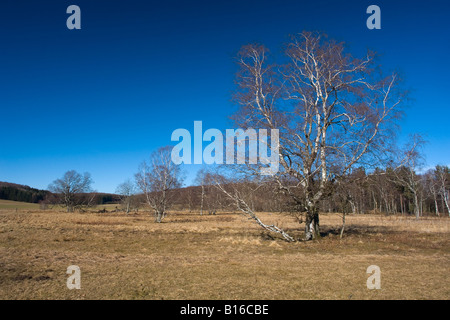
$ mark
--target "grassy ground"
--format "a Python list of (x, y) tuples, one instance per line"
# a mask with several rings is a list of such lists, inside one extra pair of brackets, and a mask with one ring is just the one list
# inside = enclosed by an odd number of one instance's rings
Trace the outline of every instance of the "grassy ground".
[[(15, 201), (0, 199), (0, 210), (4, 209), (23, 210), (40, 210), (40, 204), (36, 203), (29, 203), (25, 202)], [(109, 211), (113, 211), (117, 208), (121, 208), (119, 204), (105, 204), (101, 205), (97, 205), (88, 209), (88, 211), (93, 212), (99, 211), (104, 209)], [(58, 210), (63, 211), (66, 209), (60, 205), (51, 205), (52, 210)]]
[(35, 210), (39, 209), (39, 204), (35, 203), (29, 203), (16, 201), (6, 200), (0, 199), (0, 209), (14, 209), (22, 210), (26, 209), (31, 210)]
[[(0, 210), (0, 299), (450, 299), (449, 261), (449, 218), (424, 218), (418, 221), (411, 218), (365, 215), (347, 217), (347, 228), (343, 240), (339, 239), (339, 226), (341, 221), (338, 215), (321, 215), (321, 225), (324, 235), (320, 241), (291, 243), (275, 238), (241, 215), (230, 213), (219, 213), (214, 216), (202, 216), (192, 213), (172, 213), (159, 225), (146, 213), (127, 215), (120, 213), (72, 213), (31, 210), (24, 211)], [(301, 226), (293, 218), (261, 212), (260, 216), (265, 223), (276, 223), (298, 237), (302, 237)], [(78, 265), (81, 270), (81, 290), (68, 290), (66, 268), (71, 265)], [(369, 290), (366, 286), (368, 275), (366, 271), (371, 264), (381, 268), (381, 290)]]

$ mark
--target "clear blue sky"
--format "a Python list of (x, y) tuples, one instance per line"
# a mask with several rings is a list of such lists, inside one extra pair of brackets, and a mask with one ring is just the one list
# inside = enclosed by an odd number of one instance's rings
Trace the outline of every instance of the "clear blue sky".
[[(227, 118), (235, 108), (230, 101), (235, 69), (233, 58), (241, 46), (251, 42), (261, 42), (276, 53), (290, 34), (305, 30), (326, 32), (332, 37), (346, 42), (356, 56), (370, 47), (381, 54), (381, 62), (386, 70), (401, 69), (414, 101), (407, 110), (400, 138), (417, 131), (423, 134), (429, 142), (425, 149), (427, 165), (450, 164), (450, 106), (448, 100), (450, 65), (449, 61), (450, 31), (448, 20), (450, 4), (447, 0), (409, 1), (349, 0), (283, 1), (208, 0), (168, 1), (98, 1), (70, 0), (38, 1), (3, 0), (0, 4), (0, 180), (43, 188), (70, 169), (91, 173), (95, 189), (101, 192), (113, 192), (118, 184), (133, 176), (140, 162), (159, 146), (174, 145), (170, 140), (171, 132), (178, 128), (192, 129), (194, 120), (202, 120), (204, 128), (231, 128)], [(366, 29), (366, 8), (372, 4), (380, 5), (382, 30)], [(66, 8), (73, 3), (81, 8), (81, 30), (68, 30), (66, 26)], [(196, 167), (188, 168), (187, 184), (192, 180)]]

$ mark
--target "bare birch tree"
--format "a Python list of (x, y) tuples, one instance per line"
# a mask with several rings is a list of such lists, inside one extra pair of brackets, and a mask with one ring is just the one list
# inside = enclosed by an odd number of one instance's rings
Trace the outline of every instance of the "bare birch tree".
[(156, 222), (160, 223), (164, 217), (173, 200), (173, 189), (181, 187), (183, 182), (182, 174), (179, 165), (175, 165), (172, 161), (171, 156), (172, 147), (166, 146), (167, 147), (162, 147), (152, 153), (148, 162), (144, 161), (139, 167), (139, 172), (135, 175), (136, 183), (145, 196), (146, 202), (154, 211)]
[(432, 196), (434, 204), (435, 212), (437, 216), (440, 216), (439, 210), (438, 201), (437, 202), (439, 191), (439, 187), (437, 182), (434, 178), (434, 170), (429, 170), (429, 171), (425, 173), (425, 179), (426, 187), (431, 196)]
[(407, 189), (412, 195), (414, 203), (414, 213), (417, 219), (419, 219), (421, 212), (421, 207), (419, 199), (422, 186), (421, 177), (416, 174), (416, 172), (423, 164), (423, 159), (421, 150), (425, 142), (420, 135), (417, 134), (410, 137), (410, 141), (406, 146), (404, 151), (396, 153), (400, 158), (400, 159), (396, 168), (392, 171), (395, 179), (393, 182), (401, 185)]
[(136, 193), (136, 188), (134, 183), (129, 179), (124, 182), (118, 185), (116, 189), (116, 193), (119, 194), (122, 203), (125, 208), (127, 214), (129, 213), (134, 200), (134, 197)]
[(439, 192), (447, 210), (448, 215), (450, 216), (450, 208), (449, 204), (450, 200), (449, 201), (450, 193), (450, 169), (448, 166), (444, 166), (438, 165), (435, 169), (435, 174)]
[(195, 181), (198, 186), (199, 184), (201, 188), (200, 203), (200, 215), (203, 215), (204, 203), (206, 193), (205, 190), (205, 181), (207, 173), (205, 169), (203, 168), (197, 172), (197, 175)]
[(344, 44), (328, 39), (326, 35), (316, 33), (305, 32), (292, 37), (285, 50), (285, 63), (277, 66), (269, 63), (268, 49), (260, 45), (248, 45), (242, 48), (238, 56), (237, 90), (235, 97), (241, 109), (233, 116), (237, 125), (244, 129), (253, 128), (280, 129), (280, 171), (273, 177), (281, 190), (290, 196), (306, 213), (305, 239), (309, 240), (319, 236), (319, 203), (325, 197), (328, 184), (348, 173), (351, 168), (357, 164), (362, 166), (374, 163), (377, 155), (381, 155), (392, 140), (395, 121), (399, 115), (401, 103), (404, 96), (403, 92), (398, 90), (399, 77), (395, 72), (383, 77), (374, 60), (375, 55), (369, 51), (363, 58), (356, 58), (346, 52)]

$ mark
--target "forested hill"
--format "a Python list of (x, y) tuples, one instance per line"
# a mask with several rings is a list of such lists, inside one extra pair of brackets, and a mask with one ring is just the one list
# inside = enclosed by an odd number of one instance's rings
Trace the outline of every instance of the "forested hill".
[[(50, 191), (37, 189), (24, 185), (17, 184), (8, 182), (4, 182), (0, 181), (0, 199), (18, 201), (32, 203), (38, 203), (42, 201), (46, 200), (46, 202), (54, 200)], [(93, 203), (98, 204), (120, 203), (120, 197), (114, 194), (100, 193), (95, 192), (95, 197)]]
[(46, 190), (41, 190), (29, 187), (29, 186), (0, 181), (0, 199), (26, 202), (33, 203), (37, 203), (45, 199), (50, 192)]

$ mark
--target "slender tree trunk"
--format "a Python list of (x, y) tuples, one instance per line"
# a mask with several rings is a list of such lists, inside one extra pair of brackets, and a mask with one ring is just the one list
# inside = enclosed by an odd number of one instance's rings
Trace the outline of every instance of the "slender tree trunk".
[(439, 218), (440, 217), (439, 210), (437, 202), (437, 200), (438, 199), (434, 198), (434, 209), (436, 210), (436, 214)]
[(404, 208), (403, 197), (404, 196), (400, 195), (400, 204), (402, 217), (404, 214)]
[(446, 206), (449, 216), (450, 216), (449, 199), (448, 201), (449, 193), (449, 192), (445, 190), (444, 189), (443, 196), (444, 202)]
[(305, 240), (319, 239), (320, 237), (319, 220), (319, 216), (318, 209), (314, 204), (313, 206), (309, 206), (308, 210), (306, 214), (305, 229)]
[(201, 198), (201, 202), (200, 215), (203, 215), (204, 200), (204, 196), (205, 192), (204, 191), (204, 186), (202, 182), (201, 191), (202, 189)]
[(423, 217), (423, 197), (421, 193), (420, 198), (420, 216)]
[(418, 220), (420, 215), (420, 209), (419, 204), (418, 197), (416, 193), (414, 193), (414, 210), (417, 221)]
[(434, 198), (435, 211), (437, 216), (439, 217), (440, 216), (438, 206), (436, 194), (433, 194)]
[(345, 210), (344, 210), (342, 218), (342, 226), (340, 234), (340, 239), (342, 239), (345, 227), (345, 219), (346, 215)]
[(374, 211), (376, 212), (378, 210), (378, 206), (374, 191), (372, 191), (372, 193), (374, 204)]
[(384, 200), (386, 212), (387, 215), (389, 215), (389, 211), (388, 202), (385, 196), (383, 198)]
[(349, 202), (351, 206), (353, 215), (354, 214), (358, 213), (357, 212), (357, 209), (355, 204), (354, 201), (350, 200), (349, 201)]

